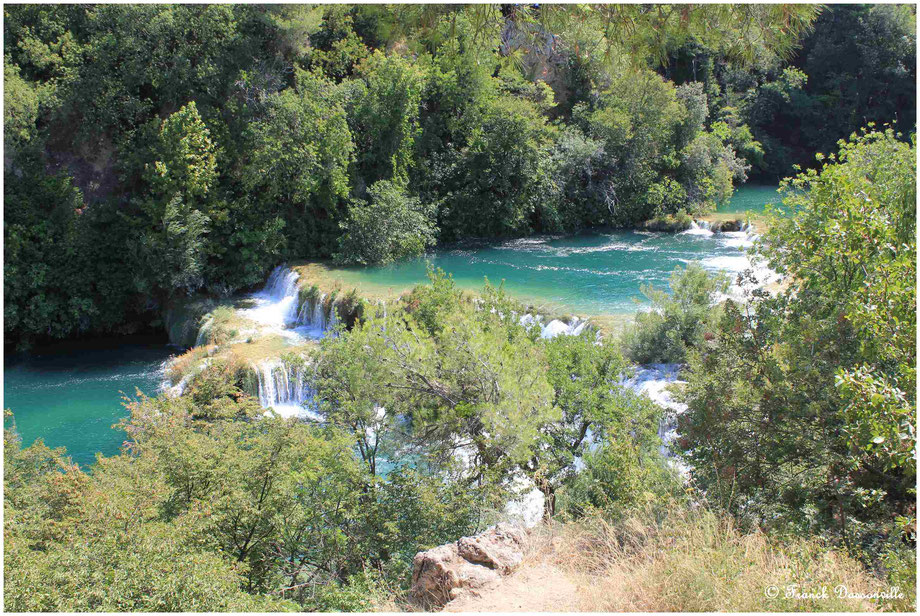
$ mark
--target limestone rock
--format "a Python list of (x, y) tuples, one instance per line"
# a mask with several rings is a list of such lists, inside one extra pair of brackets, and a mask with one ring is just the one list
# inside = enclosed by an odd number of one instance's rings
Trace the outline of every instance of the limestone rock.
[(416, 554), (413, 560), (413, 572), (410, 596), (415, 603), (426, 608), (441, 607), (453, 600), (468, 594), (479, 595), (480, 591), (498, 584), (502, 576), (510, 572), (523, 561), (524, 532), (510, 524), (500, 524), (481, 534), (473, 537), (465, 537), (454, 543), (444, 545)]
[(509, 524), (502, 523), (477, 536), (461, 538), (457, 543), (460, 556), (470, 562), (481, 564), (506, 574), (523, 561), (523, 553), (524, 535), (521, 530)]

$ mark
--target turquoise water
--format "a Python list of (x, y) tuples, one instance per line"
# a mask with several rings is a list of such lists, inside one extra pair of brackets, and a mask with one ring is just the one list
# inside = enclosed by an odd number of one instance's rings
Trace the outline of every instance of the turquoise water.
[(771, 203), (775, 205), (781, 205), (781, 200), (776, 185), (745, 185), (736, 190), (729, 202), (716, 208), (718, 213), (734, 213), (743, 214), (748, 212), (757, 213), (763, 213), (766, 203)]
[(495, 285), (504, 280), (508, 293), (531, 304), (582, 315), (632, 313), (642, 301), (640, 284), (666, 285), (675, 266), (698, 260), (710, 270), (741, 271), (748, 263), (739, 247), (740, 238), (709, 235), (626, 232), (621, 231), (560, 237), (534, 237), (510, 241), (497, 245), (459, 248), (430, 254), (426, 257), (378, 267), (337, 269), (333, 273), (348, 285), (397, 291), (425, 281), (428, 262), (452, 275), (460, 287), (471, 289), (480, 289), (486, 276)]
[[(504, 280), (506, 290), (512, 295), (537, 307), (585, 315), (634, 313), (637, 307), (646, 303), (640, 292), (641, 283), (665, 287), (674, 268), (695, 260), (711, 271), (719, 270), (734, 274), (749, 266), (741, 248), (750, 244), (738, 233), (725, 234), (687, 233), (676, 234), (617, 231), (606, 233), (590, 233), (571, 236), (546, 236), (525, 238), (492, 245), (471, 245), (435, 252), (424, 257), (385, 266), (335, 269), (333, 273), (348, 285), (397, 293), (425, 281), (428, 263), (451, 274), (460, 287), (472, 290), (481, 289), (485, 277), (495, 285)], [(763, 212), (767, 202), (777, 202), (776, 186), (742, 186), (720, 212), (728, 213)]]
[[(611, 232), (559, 237), (535, 237), (488, 245), (458, 247), (386, 267), (335, 270), (347, 283), (401, 290), (425, 280), (428, 262), (451, 273), (463, 288), (481, 289), (484, 277), (496, 284), (504, 280), (507, 291), (539, 308), (572, 312), (580, 315), (633, 313), (642, 299), (638, 286), (644, 283), (665, 286), (673, 267), (700, 260), (707, 269), (737, 272), (748, 265), (741, 248), (748, 242), (743, 233), (710, 235), (704, 232), (677, 234)], [(128, 414), (123, 405), (123, 393), (133, 397), (136, 387), (148, 394), (155, 394), (162, 379), (161, 366), (176, 350), (158, 341), (124, 339), (116, 341), (72, 344), (25, 355), (6, 355), (5, 360), (3, 407), (14, 411), (16, 426), (26, 446), (41, 436), (50, 447), (65, 446), (74, 461), (84, 466), (93, 462), (97, 451), (109, 456), (117, 453), (125, 434), (110, 427)], [(775, 187), (751, 186), (740, 188), (724, 212), (761, 212), (765, 203), (776, 200)]]
[(5, 356), (3, 408), (13, 410), (17, 430), (25, 447), (41, 437), (50, 448), (64, 446), (74, 462), (84, 465), (94, 462), (96, 451), (111, 456), (117, 453), (125, 434), (110, 427), (128, 414), (123, 405), (122, 392), (134, 397), (136, 387), (147, 394), (155, 394), (162, 378), (161, 364), (177, 351), (162, 344), (152, 344), (136, 340), (131, 342), (117, 341), (67, 345), (30, 354)]

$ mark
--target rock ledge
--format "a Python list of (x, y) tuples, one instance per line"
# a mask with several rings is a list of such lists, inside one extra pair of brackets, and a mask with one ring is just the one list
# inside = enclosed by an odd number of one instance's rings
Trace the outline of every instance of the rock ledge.
[(464, 537), (453, 543), (444, 545), (416, 554), (413, 560), (413, 571), (410, 597), (414, 603), (424, 608), (438, 608), (465, 594), (480, 596), (481, 591), (498, 585), (503, 575), (507, 575), (524, 560), (525, 533), (519, 528), (506, 523), (501, 523), (478, 535), (471, 537)]

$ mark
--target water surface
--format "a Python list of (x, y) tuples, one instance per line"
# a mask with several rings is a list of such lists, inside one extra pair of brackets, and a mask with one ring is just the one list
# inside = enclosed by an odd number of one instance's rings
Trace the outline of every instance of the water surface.
[[(623, 231), (556, 237), (544, 236), (476, 246), (470, 245), (434, 252), (426, 257), (384, 267), (338, 269), (333, 272), (347, 284), (401, 290), (425, 281), (428, 262), (452, 274), (462, 288), (481, 289), (485, 276), (496, 285), (504, 279), (508, 292), (538, 307), (587, 315), (633, 313), (643, 301), (640, 284), (666, 285), (673, 268), (696, 260), (712, 271), (738, 272), (749, 264), (742, 250), (751, 240), (743, 233), (714, 234), (698, 229), (678, 235)], [(137, 388), (149, 395), (156, 394), (163, 377), (162, 363), (177, 351), (158, 340), (123, 339), (74, 343), (5, 358), (3, 407), (14, 411), (16, 425), (26, 447), (39, 437), (52, 447), (64, 446), (75, 462), (84, 465), (93, 463), (97, 451), (109, 456), (117, 453), (125, 434), (110, 427), (127, 415), (122, 395), (133, 396)], [(288, 321), (292, 315), (288, 302), (290, 281), (286, 277), (283, 285), (270, 283), (257, 296), (252, 318)], [(721, 212), (735, 213), (762, 212), (766, 203), (778, 201), (774, 186), (744, 186)]]
[(128, 414), (123, 404), (123, 395), (135, 396), (136, 388), (149, 395), (155, 395), (162, 379), (162, 365), (176, 350), (159, 342), (135, 338), (77, 343), (48, 348), (25, 355), (9, 355), (5, 357), (3, 407), (13, 411), (16, 427), (25, 447), (42, 437), (49, 447), (66, 447), (74, 462), (84, 465), (94, 462), (96, 451), (111, 456), (117, 453), (126, 435), (110, 427)]
[(730, 200), (726, 203), (717, 207), (717, 213), (734, 213), (739, 214), (752, 213), (759, 214), (764, 212), (767, 204), (772, 204), (776, 206), (781, 206), (781, 198), (777, 190), (777, 184), (746, 184), (737, 189)]
[[(428, 264), (451, 274), (460, 288), (480, 290), (486, 277), (493, 285), (504, 281), (506, 290), (512, 295), (537, 307), (585, 315), (628, 315), (647, 302), (639, 290), (643, 283), (665, 288), (674, 268), (696, 260), (711, 271), (723, 271), (733, 276), (750, 265), (742, 251), (752, 243), (745, 233), (712, 234), (702, 229), (677, 234), (627, 231), (595, 232), (566, 236), (539, 236), (497, 243), (459, 246), (434, 252), (423, 257), (385, 266), (333, 269), (333, 275), (349, 285), (396, 294), (426, 280)], [(767, 203), (779, 203), (776, 185), (741, 186), (719, 213), (762, 213)]]

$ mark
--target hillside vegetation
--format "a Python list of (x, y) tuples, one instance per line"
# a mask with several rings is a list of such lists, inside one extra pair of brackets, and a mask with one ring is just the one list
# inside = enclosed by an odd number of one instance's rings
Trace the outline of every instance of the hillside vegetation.
[(870, 121), (897, 122), (906, 135), (914, 128), (915, 16), (912, 6), (844, 6), (822, 9), (804, 5), (598, 5), (594, 6), (436, 5), (404, 6), (138, 5), (75, 4), (62, 6), (14, 5), (4, 7), (5, 159), (5, 341), (20, 346), (52, 338), (163, 329), (162, 315), (176, 300), (198, 293), (220, 296), (258, 284), (279, 262), (331, 256), (344, 263), (378, 263), (420, 253), (435, 244), (471, 237), (505, 237), (606, 226), (629, 226), (650, 218), (702, 214), (730, 197), (734, 186), (751, 176), (782, 177)]

